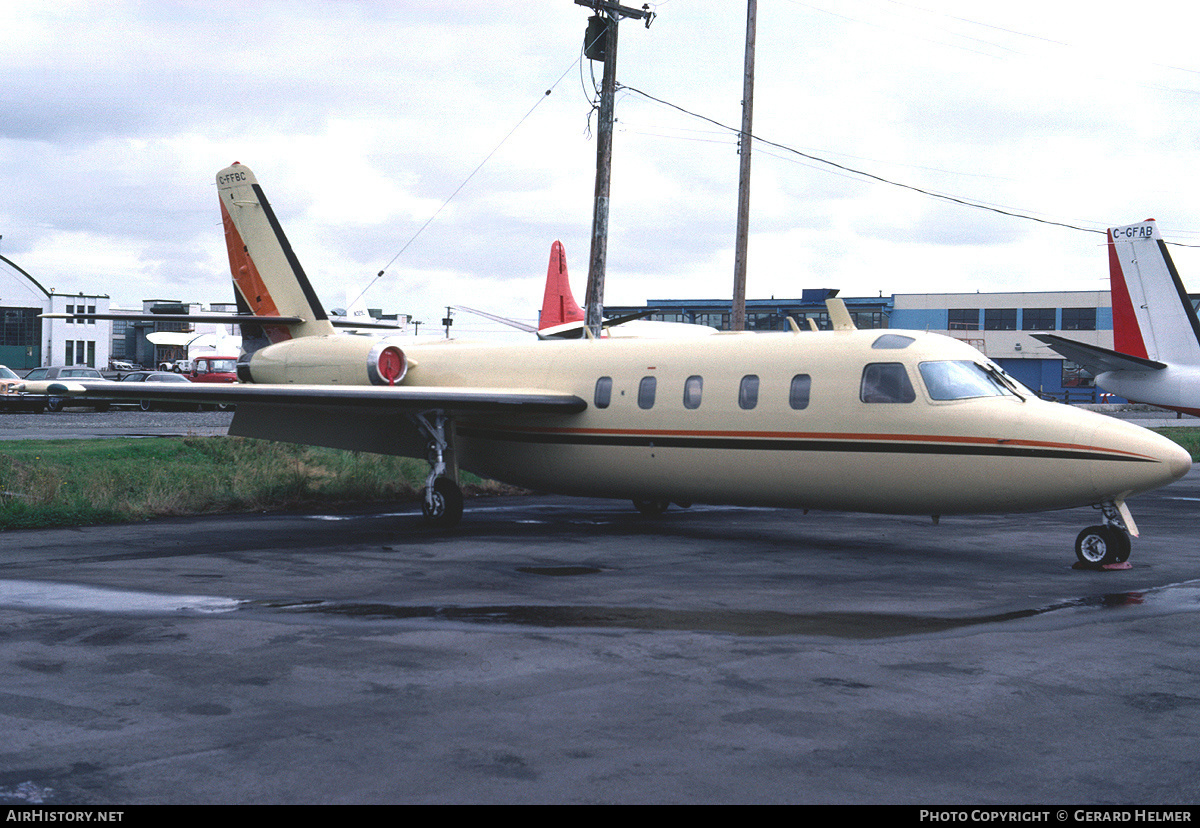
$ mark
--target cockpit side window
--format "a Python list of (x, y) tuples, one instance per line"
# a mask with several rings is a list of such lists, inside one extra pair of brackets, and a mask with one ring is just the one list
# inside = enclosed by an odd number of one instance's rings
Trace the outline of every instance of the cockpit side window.
[(915, 392), (902, 363), (872, 363), (864, 366), (860, 387), (860, 399), (866, 403), (910, 403), (915, 401)]

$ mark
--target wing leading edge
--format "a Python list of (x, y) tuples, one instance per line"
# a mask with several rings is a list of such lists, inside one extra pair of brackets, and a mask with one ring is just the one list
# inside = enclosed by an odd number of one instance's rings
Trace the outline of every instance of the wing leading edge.
[(352, 408), (407, 412), (437, 409), (450, 414), (461, 413), (511, 412), (572, 414), (585, 410), (588, 404), (576, 395), (540, 389), (490, 388), (456, 388), (409, 386), (342, 386), (290, 384), (284, 385), (197, 385), (137, 383), (48, 382), (27, 384), (27, 391), (52, 395), (134, 401), (141, 400), (188, 402), (203, 404), (252, 404), (285, 407)]

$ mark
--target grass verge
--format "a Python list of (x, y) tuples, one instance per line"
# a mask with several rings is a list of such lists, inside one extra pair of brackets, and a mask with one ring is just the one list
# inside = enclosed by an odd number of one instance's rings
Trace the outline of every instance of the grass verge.
[(1176, 427), (1155, 429), (1155, 432), (1172, 440), (1180, 445), (1190, 453), (1194, 462), (1200, 460), (1200, 428)]
[[(328, 507), (415, 500), (424, 484), (429, 464), (419, 460), (233, 437), (188, 437), (92, 440), (17, 441), (0, 443), (0, 529), (72, 526), (133, 521), (150, 517), (286, 509), (320, 505)], [(1170, 428), (1157, 430), (1200, 459), (1200, 428)], [(519, 490), (463, 473), (462, 484), (467, 494), (510, 493)]]
[[(16, 441), (0, 443), (0, 529), (72, 526), (129, 521), (161, 516), (285, 509), (316, 505), (335, 506), (416, 499), (428, 474), (429, 464), (419, 460), (232, 437), (188, 437), (91, 440)], [(463, 491), (474, 494), (515, 491), (501, 484), (462, 474)]]

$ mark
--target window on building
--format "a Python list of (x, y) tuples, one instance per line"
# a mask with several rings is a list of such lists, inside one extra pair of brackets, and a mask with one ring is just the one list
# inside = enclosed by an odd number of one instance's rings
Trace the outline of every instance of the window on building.
[(65, 343), (64, 361), (63, 365), (74, 365), (74, 341), (68, 339)]
[(1062, 330), (1096, 330), (1096, 308), (1062, 308)]
[[(96, 307), (93, 305), (89, 305), (87, 308), (87, 313), (93, 315), (96, 313)], [(93, 318), (87, 320), (87, 324), (95, 324), (96, 320)]]
[(684, 384), (683, 399), (684, 407), (688, 409), (696, 409), (701, 405), (703, 381), (701, 376), (694, 375), (688, 377)]
[(979, 330), (979, 309), (948, 309), (948, 330)]
[(995, 331), (1009, 331), (1016, 330), (1017, 312), (1015, 308), (989, 308), (984, 310), (984, 329)]
[(806, 409), (809, 403), (811, 386), (811, 376), (806, 374), (799, 374), (792, 377), (789, 393), (789, 404), (792, 409), (799, 410)]
[(1024, 308), (1022, 312), (1022, 330), (1031, 331), (1056, 330), (1056, 310), (1052, 308)]
[(596, 408), (602, 409), (606, 408), (610, 405), (612, 386), (612, 378), (607, 376), (599, 378), (596, 382), (594, 396), (594, 403)]
[(74, 320), (70, 317), (75, 311), (75, 305), (65, 305), (65, 312), (69, 317), (65, 320), (67, 324), (73, 324)]
[(882, 311), (860, 311), (851, 313), (851, 315), (856, 327), (860, 329), (876, 329), (884, 327), (884, 316)]
[(756, 375), (747, 375), (742, 378), (739, 386), (738, 401), (740, 408), (747, 410), (753, 409), (757, 406), (759, 386), (759, 377)]
[(638, 399), (638, 406), (643, 409), (648, 409), (652, 408), (655, 402), (656, 388), (656, 378), (652, 376), (647, 376), (642, 378), (639, 384)]
[(90, 340), (87, 344), (87, 360), (86, 364), (90, 367), (96, 367), (96, 343)]
[(902, 363), (874, 363), (864, 366), (860, 387), (860, 399), (866, 403), (910, 403), (915, 401), (915, 392)]
[(1094, 376), (1082, 366), (1066, 359), (1062, 363), (1062, 388), (1095, 388)]

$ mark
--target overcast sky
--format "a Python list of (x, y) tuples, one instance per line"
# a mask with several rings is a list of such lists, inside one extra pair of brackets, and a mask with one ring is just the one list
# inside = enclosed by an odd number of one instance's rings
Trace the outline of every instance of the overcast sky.
[[(526, 2), (222, 2), (0, 1), (0, 219), (0, 252), (58, 292), (107, 292), (123, 307), (151, 297), (222, 303), (232, 300), (214, 174), (235, 160), (252, 167), (327, 307), (343, 306), (367, 286), (366, 303), (436, 323), (447, 305), (465, 304), (532, 321), (537, 314), (550, 244), (562, 239), (579, 299), (586, 281), (595, 163), (592, 66), (579, 58), (588, 11), (569, 0)], [(1167, 240), (1200, 245), (1200, 57), (1194, 47), (1200, 12), (1194, 3), (931, 0), (760, 0), (754, 130), (761, 138), (893, 181), (1036, 217), (1097, 230), (1154, 216)], [(847, 296), (919, 292), (1108, 289), (1103, 236), (954, 204), (825, 166), (778, 148), (754, 145), (748, 297), (795, 296), (805, 287), (837, 287)], [(618, 94), (606, 301), (635, 305), (657, 298), (718, 298), (731, 293), (738, 170), (736, 134), (627, 90)], [(650, 5), (659, 15), (650, 28), (629, 20), (620, 27), (618, 80), (627, 86), (735, 128), (740, 120), (746, 4), (727, 0), (671, 0)], [(1179, 247), (1173, 253), (1188, 287), (1200, 289), (1200, 249)], [(493, 150), (493, 156), (393, 263), (393, 258)], [(459, 334), (487, 327), (464, 316)]]

